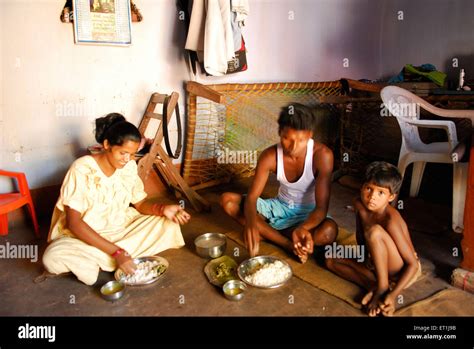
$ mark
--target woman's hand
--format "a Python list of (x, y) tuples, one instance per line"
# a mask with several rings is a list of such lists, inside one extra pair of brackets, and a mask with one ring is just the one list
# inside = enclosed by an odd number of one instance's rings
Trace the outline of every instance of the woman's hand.
[(180, 205), (165, 205), (164, 209), (163, 210), (163, 215), (167, 218), (178, 224), (182, 225), (187, 223), (190, 219), (191, 215), (184, 210)]
[(120, 268), (125, 274), (129, 275), (134, 274), (134, 273), (136, 269), (136, 265), (130, 255), (125, 251), (123, 251), (123, 252), (114, 257), (116, 261), (118, 268)]

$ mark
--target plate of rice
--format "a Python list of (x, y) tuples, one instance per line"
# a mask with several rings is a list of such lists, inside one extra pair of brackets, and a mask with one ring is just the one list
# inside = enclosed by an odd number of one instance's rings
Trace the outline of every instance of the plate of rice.
[(122, 282), (126, 285), (132, 286), (145, 285), (153, 283), (162, 278), (168, 269), (169, 263), (165, 258), (158, 256), (153, 256), (149, 257), (143, 257), (132, 259), (137, 266), (134, 274), (130, 275), (124, 273), (121, 269), (117, 269), (115, 273), (115, 279)]
[(237, 271), (239, 278), (246, 283), (252, 286), (262, 288), (276, 288), (284, 285), (292, 276), (292, 270), (289, 264), (284, 260), (274, 256), (259, 256), (248, 259), (240, 264)]

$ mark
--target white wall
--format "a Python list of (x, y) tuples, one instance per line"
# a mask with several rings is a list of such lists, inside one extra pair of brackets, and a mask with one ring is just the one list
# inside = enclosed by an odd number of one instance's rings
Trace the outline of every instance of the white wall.
[[(243, 33), (248, 51), (248, 71), (222, 77), (206, 77), (205, 81), (211, 83), (244, 82), (309, 81), (339, 80), (342, 76), (356, 78), (376, 78), (377, 47), (379, 35), (378, 29), (380, 18), (373, 14), (379, 11), (378, 1), (373, 0), (250, 0), (250, 15)], [(349, 58), (349, 66), (344, 68), (343, 63), (344, 58)]]
[[(93, 122), (95, 118), (114, 111), (122, 113), (137, 126), (152, 91), (169, 92), (176, 90), (182, 93), (182, 83), (190, 78), (178, 43), (184, 41), (184, 34), (179, 32), (175, 18), (174, 1), (136, 1), (145, 18), (143, 22), (133, 24), (133, 45), (129, 47), (74, 45), (72, 25), (60, 22), (59, 17), (64, 1), (53, 0), (37, 1), (1, 0), (0, 6), (1, 42), (2, 103), (1, 108), (4, 118), (1, 124), (2, 144), (0, 150), (0, 168), (23, 171), (27, 173), (30, 187), (34, 188), (59, 183), (70, 164), (87, 146), (94, 143)], [(21, 162), (15, 162), (15, 153), (21, 153)], [(180, 102), (183, 110), (184, 98)]]
[[(56, 0), (31, 1), (13, 0), (0, 0), (1, 79), (0, 120), (0, 168), (27, 172), (31, 188), (60, 183), (65, 172), (72, 161), (83, 152), (85, 147), (93, 143), (93, 120), (111, 111), (121, 112), (133, 123), (138, 124), (151, 92), (170, 92), (175, 89), (183, 95), (183, 82), (191, 79), (182, 52), (185, 39), (182, 23), (177, 20), (174, 0), (135, 0), (144, 17), (142, 22), (133, 24), (133, 43), (131, 47), (90, 46), (73, 44), (73, 25), (61, 23), (59, 17), (63, 2)], [(355, 4), (368, 8), (368, 0), (336, 0), (330, 1), (290, 0), (250, 0), (251, 13), (244, 31), (248, 49), (249, 71), (222, 78), (200, 76), (193, 78), (204, 83), (283, 81), (311, 81), (337, 79), (342, 76), (363, 77), (375, 71), (372, 62), (375, 36), (363, 26), (360, 36), (346, 28), (357, 22)], [(345, 56), (350, 58), (349, 68), (342, 68), (342, 60)], [(15, 154), (21, 156), (21, 162), (15, 162)], [(180, 102), (183, 111), (185, 101), (182, 97)]]
[[(457, 79), (459, 68), (466, 68), (466, 78), (474, 80), (474, 0), (383, 0), (383, 8), (381, 13), (382, 23), (380, 41), (379, 76), (389, 76), (398, 74), (403, 66), (408, 63), (416, 65), (427, 63), (434, 64), (438, 70), (446, 72), (452, 78)], [(459, 66), (453, 68), (453, 58), (457, 58)], [(402, 11), (403, 19), (399, 20), (399, 11)]]
[[(181, 93), (180, 105), (184, 112), (183, 82), (192, 79), (205, 83), (291, 81), (317, 81), (338, 79), (342, 77), (375, 79), (384, 75), (397, 73), (405, 63), (433, 63), (441, 66), (451, 52), (467, 55), (471, 52), (474, 32), (473, 5), (470, 0), (351, 0), (250, 0), (250, 14), (244, 32), (248, 50), (248, 71), (223, 77), (190, 76), (183, 55), (185, 37), (182, 23), (178, 21), (174, 0), (134, 0), (145, 18), (141, 23), (133, 23), (133, 45), (128, 47), (74, 45), (72, 25), (61, 23), (59, 19), (64, 0), (0, 0), (0, 168), (26, 172), (32, 189), (59, 183), (70, 164), (89, 145), (94, 143), (93, 120), (109, 112), (120, 112), (137, 125), (152, 92), (170, 93), (173, 89)], [(394, 13), (400, 6), (406, 13), (404, 24), (394, 20)], [(15, 162), (15, 153), (21, 154), (21, 162)], [(2, 180), (0, 190), (8, 185)], [(342, 66), (346, 57), (349, 67)]]

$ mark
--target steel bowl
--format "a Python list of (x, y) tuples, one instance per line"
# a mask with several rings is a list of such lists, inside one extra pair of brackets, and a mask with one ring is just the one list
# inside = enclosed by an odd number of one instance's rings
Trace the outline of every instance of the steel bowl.
[(101, 287), (100, 291), (103, 298), (109, 301), (115, 301), (119, 299), (124, 295), (125, 291), (125, 286), (122, 282), (116, 281), (109, 281)]
[(226, 237), (224, 234), (216, 233), (206, 233), (196, 238), (194, 242), (197, 254), (204, 258), (216, 258), (221, 256), (225, 252), (226, 248)]
[[(289, 264), (284, 260), (280, 258), (273, 256), (257, 256), (244, 261), (239, 266), (237, 270), (238, 275), (241, 280), (247, 284), (255, 287), (264, 288), (276, 288), (282, 286), (287, 283), (292, 276), (292, 270)], [(262, 285), (255, 284), (246, 280), (246, 277), (254, 273), (265, 265), (276, 261), (280, 261), (289, 271), (288, 276), (283, 280), (274, 284), (262, 286)]]
[(226, 298), (230, 300), (237, 301), (241, 300), (244, 296), (246, 289), (247, 288), (245, 283), (239, 280), (231, 280), (226, 282), (223, 286), (223, 291)]

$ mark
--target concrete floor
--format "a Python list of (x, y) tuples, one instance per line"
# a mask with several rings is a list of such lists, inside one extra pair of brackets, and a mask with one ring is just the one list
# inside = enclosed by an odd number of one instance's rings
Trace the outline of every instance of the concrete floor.
[[(231, 188), (235, 191), (246, 192), (245, 183), (234, 183), (227, 188), (223, 187), (207, 190), (204, 196), (212, 202), (212, 213), (193, 213), (192, 221), (182, 229), (187, 246), (177, 250), (169, 250), (159, 254), (170, 261), (170, 267), (165, 277), (157, 283), (143, 287), (128, 287), (125, 297), (112, 304), (102, 299), (99, 294), (100, 286), (114, 277), (112, 273), (101, 272), (97, 283), (92, 287), (84, 285), (73, 276), (66, 276), (35, 284), (32, 280), (42, 272), (41, 261), (34, 263), (24, 259), (5, 259), (1, 261), (2, 271), (0, 275), (0, 316), (207, 316), (365, 316), (362, 312), (341, 300), (294, 277), (283, 287), (273, 290), (249, 289), (242, 301), (232, 302), (224, 298), (221, 290), (208, 282), (203, 270), (207, 261), (195, 254), (193, 242), (195, 237), (206, 232), (225, 232), (242, 228), (224, 214), (217, 203), (220, 193)], [(444, 282), (449, 281), (450, 273), (460, 262), (460, 257), (453, 257), (451, 247), (459, 247), (460, 237), (449, 230), (449, 207), (437, 206), (440, 213), (433, 216), (433, 207), (420, 200), (405, 203), (406, 214), (415, 222), (425, 220), (440, 231), (428, 232), (411, 231), (414, 242), (420, 255), (432, 261), (435, 273)], [(330, 213), (338, 223), (348, 229), (354, 229), (354, 214), (346, 209), (357, 193), (334, 182), (332, 190)], [(40, 257), (46, 246), (44, 239), (38, 241), (33, 236), (32, 230), (28, 227), (14, 227), (6, 237), (0, 237), (0, 244), (38, 244)], [(239, 262), (249, 257), (247, 252), (228, 239), (227, 254), (232, 256), (236, 250), (240, 255), (234, 258)], [(42, 237), (46, 236), (49, 222), (42, 222)], [(274, 184), (265, 194), (271, 194), (275, 189)]]

